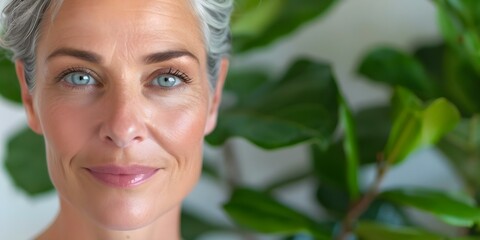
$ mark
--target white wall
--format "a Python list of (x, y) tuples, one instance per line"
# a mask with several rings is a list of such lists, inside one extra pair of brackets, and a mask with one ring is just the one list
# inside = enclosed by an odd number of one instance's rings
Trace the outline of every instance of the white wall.
[[(290, 59), (297, 56), (304, 55), (326, 60), (332, 63), (342, 88), (354, 109), (377, 101), (386, 101), (387, 94), (384, 88), (370, 85), (354, 74), (354, 69), (361, 55), (371, 47), (381, 43), (407, 49), (422, 40), (428, 41), (438, 39), (439, 35), (436, 25), (434, 8), (429, 0), (343, 0), (328, 16), (303, 28), (294, 37), (280, 42), (262, 52), (236, 59), (233, 64), (244, 65), (255, 65), (262, 64), (274, 71), (283, 71)], [(0, 239), (29, 239), (47, 225), (54, 216), (58, 208), (55, 194), (49, 194), (36, 198), (30, 198), (20, 191), (16, 190), (2, 166), (0, 172)], [(237, 151), (241, 164), (244, 182), (251, 185), (261, 185), (282, 174), (287, 174), (293, 169), (300, 169), (308, 167), (307, 157), (302, 146), (275, 152), (266, 152), (253, 148), (248, 143), (236, 139)], [(400, 185), (425, 185), (441, 188), (458, 188), (458, 182), (446, 165), (436, 153), (428, 150), (418, 154), (408, 163), (392, 172), (386, 179), (385, 187)], [(224, 199), (221, 187), (205, 178), (186, 201), (187, 206), (214, 219), (225, 219), (224, 215), (216, 208)], [(4, 156), (4, 145), (9, 134), (26, 122), (21, 108), (0, 99), (0, 156)], [(320, 214), (320, 210), (316, 208), (310, 198), (312, 191), (308, 183), (281, 194), (284, 200), (311, 214)], [(366, 169), (365, 182), (371, 177), (371, 171)], [(4, 4), (6, 0), (0, 0), (0, 6)]]

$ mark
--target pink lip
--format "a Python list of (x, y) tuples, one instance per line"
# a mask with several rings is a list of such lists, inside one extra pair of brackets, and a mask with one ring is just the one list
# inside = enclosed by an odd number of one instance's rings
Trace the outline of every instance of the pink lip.
[(125, 188), (137, 186), (143, 183), (156, 173), (160, 169), (151, 167), (137, 165), (127, 166), (107, 165), (103, 165), (105, 166), (91, 167), (85, 169), (95, 178), (101, 182), (113, 187), (121, 188)]

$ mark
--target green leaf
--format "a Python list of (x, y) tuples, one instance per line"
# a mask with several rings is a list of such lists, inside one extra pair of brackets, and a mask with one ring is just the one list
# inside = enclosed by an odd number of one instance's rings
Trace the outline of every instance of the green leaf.
[(248, 101), (249, 96), (257, 89), (268, 82), (269, 78), (267, 74), (264, 72), (250, 69), (247, 71), (243, 69), (236, 70), (234, 69), (229, 70), (227, 79), (225, 83), (224, 92), (233, 94), (237, 98), (238, 104), (243, 104)]
[(399, 189), (395, 190), (390, 190), (383, 193), (379, 196), (382, 198), (401, 205), (413, 207), (433, 214), (442, 220), (452, 225), (459, 226), (468, 227), (479, 221), (480, 221), (480, 209), (477, 208), (470, 204), (452, 197), (442, 192), (424, 189)]
[(394, 124), (385, 149), (385, 156), (389, 164), (396, 164), (400, 163), (404, 160), (413, 152), (417, 150), (436, 143), (441, 137), (454, 128), (460, 119), (460, 115), (456, 107), (446, 100), (441, 98), (436, 100), (432, 103), (424, 110), (420, 107), (420, 103), (413, 94), (402, 88), (397, 88), (392, 101), (395, 114)]
[(9, 139), (7, 146), (7, 150), (5, 162), (5, 166), (15, 185), (30, 195), (38, 195), (38, 194), (53, 190), (53, 186), (50, 180), (48, 173), (45, 156), (46, 156), (43, 138), (30, 130), (30, 129), (25, 128)]
[(451, 50), (446, 52), (447, 56), (443, 65), (445, 80), (445, 84), (444, 89), (447, 89), (445, 94), (457, 106), (461, 109), (464, 115), (469, 116), (480, 111), (480, 96), (476, 89), (480, 89), (480, 78), (477, 72), (472, 68), (471, 63), (464, 61), (466, 60), (453, 51)]
[(350, 205), (349, 195), (348, 192), (343, 189), (339, 188), (332, 184), (324, 183), (320, 182), (316, 192), (316, 199), (321, 206), (327, 211), (329, 215), (335, 216), (337, 218), (343, 218), (346, 214), (349, 209)]
[(262, 148), (271, 149), (283, 147), (307, 141), (314, 141), (323, 144), (329, 143), (335, 130), (338, 119), (338, 89), (330, 67), (323, 63), (314, 62), (307, 60), (296, 61), (283, 77), (276, 81), (268, 81), (246, 96), (234, 106), (223, 111), (219, 115), (217, 126), (213, 133), (207, 136), (207, 141), (213, 145), (221, 145), (228, 139), (232, 137), (242, 137)]
[(347, 173), (346, 175), (347, 179), (346, 180), (350, 197), (353, 201), (359, 197), (360, 193), (358, 181), (358, 172), (359, 158), (358, 145), (356, 137), (356, 128), (354, 120), (350, 109), (344, 97), (339, 93), (340, 111), (340, 117), (341, 123), (344, 128), (345, 132), (345, 138), (344, 136), (343, 146), (346, 157), (347, 168), (346, 169)]
[(436, 87), (443, 97), (445, 97), (460, 109), (462, 116), (467, 117), (480, 111), (480, 95), (478, 94), (476, 89), (480, 89), (480, 79), (479, 75), (463, 55), (450, 46), (443, 44), (437, 44), (433, 45), (424, 46), (416, 50), (415, 57), (420, 60), (428, 71), (435, 79)]
[(222, 145), (229, 138), (236, 136), (242, 137), (248, 140), (258, 146), (267, 149), (272, 149), (279, 148), (309, 140), (314, 137), (315, 133), (309, 129), (305, 128), (298, 124), (285, 120), (267, 116), (263, 116), (255, 112), (231, 112), (220, 114), (220, 116), (215, 131), (206, 138), (208, 142), (213, 145)]
[(189, 240), (193, 240), (197, 239), (204, 234), (211, 232), (218, 231), (222, 231), (229, 230), (225, 227), (220, 226), (211, 223), (203, 219), (198, 216), (183, 209), (181, 219), (181, 231), (182, 239)]
[(436, 1), (439, 14), (439, 20), (441, 28), (446, 40), (463, 56), (465, 56), (475, 69), (477, 73), (480, 73), (480, 37), (477, 26), (480, 24), (480, 5), (478, 1), (466, 0), (461, 1), (455, 0), (438, 0)]
[(279, 238), (282, 240), (314, 240), (316, 239), (312, 237), (312, 236), (304, 234), (298, 234), (290, 236), (283, 238)]
[(377, 199), (371, 203), (367, 210), (361, 215), (360, 220), (365, 221), (370, 220), (368, 221), (373, 221), (380, 222), (384, 224), (395, 225), (406, 225), (411, 224), (410, 220), (403, 210), (403, 209), (396, 205), (388, 201), (387, 201), (381, 199)]
[(402, 113), (406, 110), (412, 111), (414, 112), (421, 111), (423, 107), (422, 104), (421, 100), (416, 97), (413, 93), (405, 88), (401, 87), (397, 87), (391, 100), (391, 104), (393, 109), (393, 119), (395, 119), (400, 118)]
[(290, 34), (304, 24), (326, 13), (338, 0), (325, 0), (321, 1), (313, 0), (304, 0), (301, 5), (295, 0), (248, 0), (243, 6), (240, 1), (240, 7), (238, 12), (234, 12), (232, 23), (232, 33), (235, 40), (233, 43), (236, 52), (244, 52), (259, 47), (265, 46), (277, 40)]
[(389, 106), (374, 106), (358, 111), (355, 115), (357, 126), (357, 133), (358, 145), (361, 146), (359, 149), (361, 164), (368, 164), (377, 162), (379, 155), (385, 147), (392, 124), (391, 115), (391, 110)]
[(464, 29), (463, 25), (462, 20), (456, 16), (457, 11), (449, 11), (448, 8), (447, 2), (443, 0), (436, 0), (436, 4), (438, 15), (438, 20), (441, 31), (444, 37), (449, 43), (453, 43), (457, 44), (460, 39), (460, 35), (463, 30), (457, 29), (460, 28)]
[(435, 143), (444, 135), (450, 131), (453, 130), (460, 120), (460, 115), (456, 107), (445, 99), (441, 98), (436, 100), (428, 106), (423, 113), (422, 120), (422, 139), (421, 145), (430, 145)]
[(347, 174), (346, 170), (347, 166), (344, 150), (341, 142), (336, 142), (328, 147), (327, 149), (322, 149), (319, 145), (315, 144), (311, 146), (311, 152), (314, 169), (317, 176), (320, 182), (342, 190), (348, 194), (348, 189)]
[(305, 170), (300, 172), (292, 172), (292, 173), (285, 176), (283, 176), (283, 178), (273, 182), (264, 187), (264, 192), (269, 194), (278, 189), (297, 183), (306, 179), (310, 178), (312, 174), (312, 172), (309, 168), (309, 170)]
[(14, 64), (9, 60), (2, 57), (2, 53), (0, 50), (0, 95), (6, 99), (13, 102), (18, 103), (22, 103), (20, 91), (20, 87), (16, 77), (15, 68)]
[(474, 237), (457, 237), (445, 238), (448, 240), (478, 240), (478, 236)]
[(419, 148), (420, 135), (421, 129), (421, 117), (420, 113), (412, 110), (406, 109), (395, 119), (391, 133), (389, 137), (385, 151), (385, 157), (389, 164), (396, 164), (400, 163), (404, 160), (414, 151)]
[(407, 240), (445, 240), (446, 238), (420, 229), (408, 227), (386, 225), (375, 222), (364, 221), (359, 223), (356, 228), (355, 232), (361, 239), (366, 240)]
[(276, 19), (280, 13), (284, 4), (285, 4), (285, 0), (265, 0), (261, 1), (257, 0), (242, 0), (236, 5), (235, 10), (232, 17), (231, 24), (231, 30), (234, 35), (251, 36), (256, 36), (267, 30), (268, 26), (272, 24)]
[(231, 218), (240, 225), (259, 232), (264, 233), (289, 234), (304, 233), (308, 233), (321, 239), (330, 239), (328, 233), (313, 221), (306, 216), (278, 202), (270, 196), (254, 190), (243, 188), (239, 188), (234, 191), (229, 201), (224, 205), (224, 209)]
[(423, 98), (431, 98), (437, 94), (430, 78), (419, 62), (414, 58), (398, 50), (386, 47), (381, 47), (373, 50), (364, 57), (359, 66), (357, 71), (362, 75), (374, 81), (384, 83), (393, 86), (402, 86), (412, 91)]
[(444, 68), (443, 66), (448, 48), (444, 42), (440, 42), (442, 43), (437, 43), (419, 46), (414, 52), (414, 56), (420, 63), (428, 73), (431, 77), (435, 79), (434, 86), (438, 87), (442, 92), (446, 92), (446, 89), (444, 89)]

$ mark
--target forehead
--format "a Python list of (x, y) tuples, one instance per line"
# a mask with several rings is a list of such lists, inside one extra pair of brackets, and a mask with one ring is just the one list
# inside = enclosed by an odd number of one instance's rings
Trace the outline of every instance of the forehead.
[(51, 16), (53, 8), (47, 12), (42, 27), (42, 33), (39, 44), (47, 51), (60, 45), (70, 47), (87, 47), (93, 51), (101, 51), (113, 50), (114, 45), (117, 52), (119, 48), (130, 52), (148, 52), (151, 47), (158, 51), (162, 48), (181, 48), (201, 55), (204, 50), (203, 38), (198, 20), (188, 0), (64, 0), (53, 18)]

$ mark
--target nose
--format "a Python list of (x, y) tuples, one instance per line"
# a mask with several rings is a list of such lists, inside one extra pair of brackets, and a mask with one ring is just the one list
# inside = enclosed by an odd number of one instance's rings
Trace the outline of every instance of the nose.
[(133, 94), (126, 90), (127, 91), (109, 93), (105, 95), (103, 109), (101, 114), (103, 115), (102, 119), (103, 119), (100, 130), (100, 139), (119, 148), (126, 148), (138, 143), (140, 143), (145, 140), (147, 135), (146, 118), (146, 113), (145, 115), (141, 104)]

